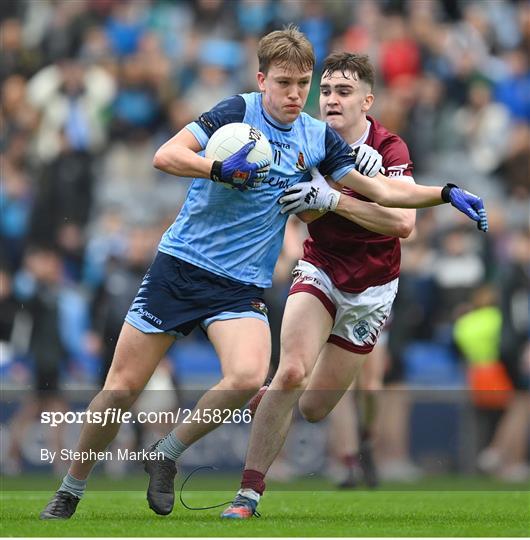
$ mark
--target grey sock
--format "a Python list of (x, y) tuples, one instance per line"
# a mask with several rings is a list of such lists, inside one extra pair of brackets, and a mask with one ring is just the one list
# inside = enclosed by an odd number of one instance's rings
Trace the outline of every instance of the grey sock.
[(176, 438), (174, 432), (171, 432), (159, 442), (156, 448), (157, 451), (161, 451), (165, 457), (176, 461), (185, 450), (186, 450), (187, 446)]
[(63, 480), (61, 485), (58, 491), (65, 491), (79, 498), (83, 496), (86, 488), (87, 482), (86, 480), (80, 480), (75, 478), (68, 473), (67, 473)]

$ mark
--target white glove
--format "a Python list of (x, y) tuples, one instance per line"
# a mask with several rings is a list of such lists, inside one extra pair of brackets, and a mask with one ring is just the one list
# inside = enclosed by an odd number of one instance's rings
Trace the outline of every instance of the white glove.
[(354, 148), (356, 155), (355, 162), (357, 166), (357, 170), (362, 174), (366, 176), (373, 177), (382, 169), (382, 157), (377, 150), (366, 144), (362, 144)]
[(282, 204), (281, 213), (296, 214), (306, 210), (317, 210), (322, 213), (335, 210), (338, 204), (341, 193), (331, 187), (320, 173), (316, 167), (311, 169), (312, 180), (309, 182), (300, 182), (286, 189), (283, 196), (279, 199), (279, 203)]

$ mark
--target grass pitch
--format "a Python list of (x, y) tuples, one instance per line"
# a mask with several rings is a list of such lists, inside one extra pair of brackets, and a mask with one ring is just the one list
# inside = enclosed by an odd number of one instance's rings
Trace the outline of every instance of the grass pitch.
[[(52, 495), (49, 491), (3, 491), (0, 495), (0, 536), (89, 537), (125, 536), (136, 537), (189, 537), (194, 536), (217, 537), (236, 536), (240, 537), (283, 536), (309, 537), (320, 536), (496, 536), (527, 537), (530, 532), (530, 494), (522, 491), (321, 491), (269, 491), (258, 506), (263, 517), (244, 521), (219, 520), (220, 509), (201, 511), (191, 511), (182, 507), (177, 499), (173, 513), (165, 517), (155, 515), (148, 509), (144, 491), (89, 491), (80, 503), (74, 517), (68, 521), (40, 521), (37, 516)], [(185, 499), (189, 505), (204, 506), (231, 499), (233, 492), (219, 491), (195, 491), (186, 493)]]

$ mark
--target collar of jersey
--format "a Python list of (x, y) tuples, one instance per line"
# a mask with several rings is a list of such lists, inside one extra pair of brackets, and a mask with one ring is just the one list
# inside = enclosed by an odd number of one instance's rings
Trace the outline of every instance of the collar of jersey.
[(263, 103), (261, 103), (261, 111), (264, 118), (267, 123), (276, 129), (286, 132), (291, 131), (292, 127), (292, 123), (288, 124), (283, 124), (272, 118), (266, 111), (263, 105)]
[(350, 145), (353, 148), (360, 145), (365, 143), (367, 139), (372, 125), (369, 119), (367, 117), (366, 122), (367, 120), (367, 125), (364, 133), (363, 134), (357, 141)]

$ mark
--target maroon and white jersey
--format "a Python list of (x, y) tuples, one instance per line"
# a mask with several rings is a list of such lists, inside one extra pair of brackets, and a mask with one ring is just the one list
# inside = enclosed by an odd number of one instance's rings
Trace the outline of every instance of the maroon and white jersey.
[[(332, 212), (330, 212), (308, 225), (309, 237), (305, 242), (303, 259), (324, 270), (337, 288), (343, 291), (355, 293), (363, 291), (369, 287), (381, 285), (390, 282), (399, 276), (401, 253), (399, 239), (372, 232)], [(368, 116), (369, 125), (363, 137), (353, 145), (367, 144), (377, 150), (382, 156), (387, 176), (413, 182), (412, 173), (412, 164), (407, 146), (400, 137), (390, 132), (374, 119)], [(370, 200), (343, 186), (342, 193), (363, 200)]]

